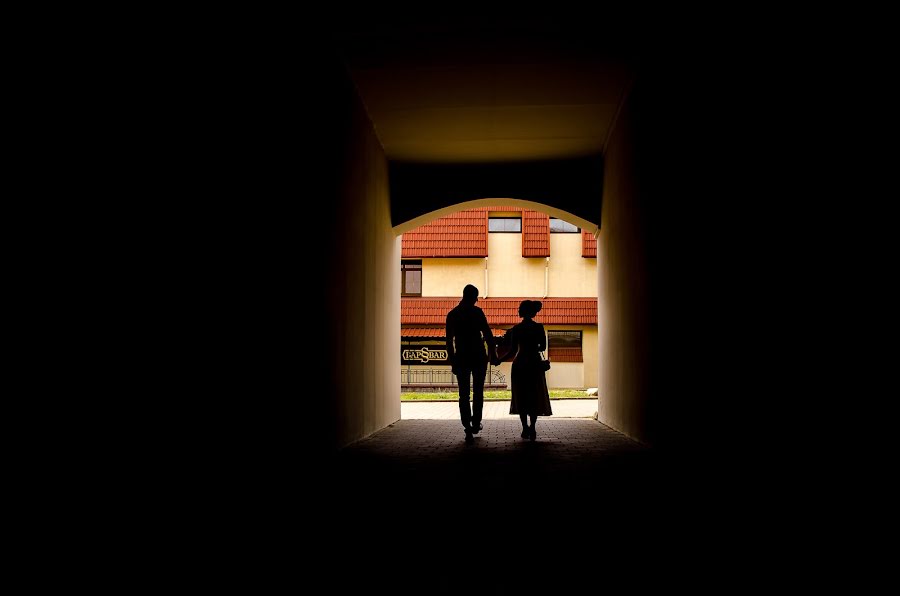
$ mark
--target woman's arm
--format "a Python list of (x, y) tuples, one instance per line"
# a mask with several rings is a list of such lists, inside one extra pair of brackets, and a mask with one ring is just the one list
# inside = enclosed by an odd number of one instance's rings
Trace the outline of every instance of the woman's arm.
[(543, 325), (539, 323), (537, 323), (539, 327), (540, 333), (540, 339), (538, 345), (538, 350), (543, 352), (546, 348), (547, 343), (546, 334)]

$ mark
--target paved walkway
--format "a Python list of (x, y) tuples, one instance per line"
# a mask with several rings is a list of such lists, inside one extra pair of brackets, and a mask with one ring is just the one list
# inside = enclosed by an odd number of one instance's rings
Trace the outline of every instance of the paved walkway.
[(343, 495), (368, 495), (417, 506), (422, 504), (421, 497), (446, 503), (469, 498), (469, 487), (480, 493), (501, 495), (519, 490), (526, 483), (533, 498), (549, 498), (556, 503), (594, 493), (597, 486), (616, 486), (617, 495), (631, 494), (652, 479), (653, 452), (641, 444), (589, 417), (565, 417), (579, 415), (591, 416), (595, 407), (593, 400), (569, 403), (554, 399), (552, 406), (560, 415), (538, 418), (536, 442), (522, 440), (519, 418), (507, 415), (508, 402), (492, 402), (482, 430), (471, 445), (466, 445), (456, 403), (402, 403), (403, 419), (343, 449), (333, 463), (331, 480)]
[[(344, 573), (328, 577), (332, 585), (354, 592), (370, 589), (373, 583), (388, 582), (393, 594), (520, 594), (537, 592), (535, 582), (550, 580), (547, 593), (582, 593), (565, 581), (593, 580), (603, 569), (603, 549), (621, 550), (630, 557), (642, 557), (650, 531), (662, 527), (662, 519), (694, 519), (682, 509), (668, 505), (685, 488), (665, 472), (655, 452), (591, 418), (597, 404), (592, 400), (552, 400), (556, 416), (539, 418), (535, 443), (520, 438), (520, 422), (507, 414), (508, 402), (486, 402), (484, 429), (467, 446), (455, 402), (401, 404), (402, 419), (343, 449), (327, 465), (328, 472), (321, 482), (303, 485), (303, 494), (320, 501), (315, 507), (297, 502), (297, 511), (306, 529), (321, 528), (317, 534), (302, 533), (303, 541), (326, 559), (345, 562)], [(682, 536), (687, 530), (683, 528), (671, 535)], [(626, 547), (628, 537), (639, 542)]]
[[(458, 420), (460, 415), (457, 401), (442, 401), (440, 402), (401, 402), (401, 419)], [(551, 406), (554, 413), (553, 418), (593, 418), (597, 412), (597, 399), (563, 399), (551, 400)], [(483, 420), (518, 420), (518, 415), (509, 415), (510, 401), (484, 401)]]

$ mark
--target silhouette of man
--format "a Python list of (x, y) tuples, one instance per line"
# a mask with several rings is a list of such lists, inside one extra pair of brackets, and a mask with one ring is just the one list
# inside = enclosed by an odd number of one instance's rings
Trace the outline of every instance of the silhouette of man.
[[(484, 385), (489, 353), (491, 362), (495, 365), (499, 364), (495, 349), (495, 342), (483, 310), (474, 305), (478, 299), (478, 289), (472, 285), (466, 285), (460, 303), (449, 312), (446, 318), (446, 339), (449, 358), (453, 373), (457, 376), (459, 387), (459, 406), (462, 425), (465, 429), (465, 442), (470, 445), (474, 440), (473, 435), (478, 433), (482, 428)], [(473, 381), (472, 394), (473, 408), (469, 410), (470, 373)], [(488, 352), (484, 351), (487, 343)]]

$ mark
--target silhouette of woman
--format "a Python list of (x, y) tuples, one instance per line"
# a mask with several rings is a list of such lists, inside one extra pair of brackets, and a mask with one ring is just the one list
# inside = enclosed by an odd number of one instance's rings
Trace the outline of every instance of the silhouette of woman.
[[(543, 306), (540, 301), (523, 300), (519, 307), (518, 314), (523, 320), (508, 331), (504, 340), (509, 342), (510, 350), (515, 356), (512, 366), (511, 383), (511, 399), (510, 414), (519, 414), (523, 429), (520, 437), (534, 441), (536, 437), (535, 425), (538, 416), (551, 416), (552, 412), (544, 369), (542, 368), (540, 352), (546, 348), (546, 338), (543, 325), (532, 320)], [(527, 423), (530, 416), (530, 427)]]

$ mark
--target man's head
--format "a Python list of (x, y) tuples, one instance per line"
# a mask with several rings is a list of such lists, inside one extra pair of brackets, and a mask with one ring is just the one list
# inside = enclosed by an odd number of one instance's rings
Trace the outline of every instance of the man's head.
[(463, 293), (463, 301), (468, 302), (473, 304), (477, 301), (479, 292), (477, 288), (473, 285), (470, 284), (465, 286)]

